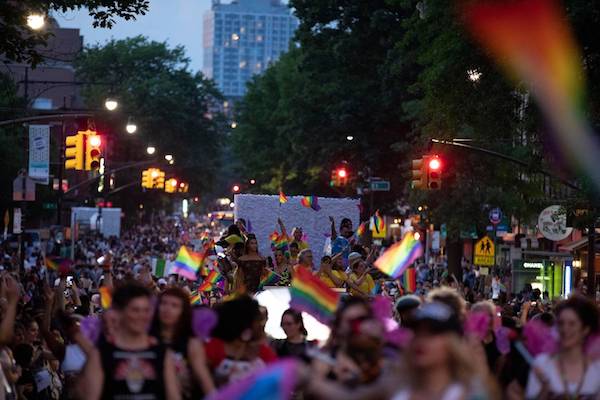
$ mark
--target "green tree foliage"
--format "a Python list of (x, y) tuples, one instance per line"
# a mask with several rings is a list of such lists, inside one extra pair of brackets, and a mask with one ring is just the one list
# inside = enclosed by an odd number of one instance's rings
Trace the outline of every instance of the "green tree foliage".
[[(409, 195), (413, 205), (428, 204), (432, 222), (447, 222), (453, 233), (475, 226), (482, 230), (487, 223), (487, 207), (498, 207), (523, 221), (535, 216), (549, 202), (568, 202), (578, 194), (564, 190), (556, 179), (545, 178), (538, 170), (543, 169), (570, 180), (574, 176), (566, 174), (542, 119), (526, 88), (510, 82), (465, 31), (454, 3), (442, 0), (395, 0), (379, 1), (335, 0), (325, 1), (293, 0), (289, 3), (300, 20), (296, 45), (263, 75), (252, 82), (241, 105), (239, 124), (233, 135), (234, 149), (241, 162), (241, 172), (247, 176), (262, 176), (263, 190), (274, 191), (280, 184), (295, 191), (313, 190), (324, 194), (331, 168), (341, 160), (348, 160), (354, 173), (370, 167), (373, 175), (391, 179), (393, 192), (376, 200), (382, 210), (395, 199)], [(566, 1), (567, 12), (584, 51), (586, 71), (590, 78), (590, 115), (594, 118), (598, 113), (598, 47), (593, 26), (597, 26), (600, 7), (583, 0)], [(437, 153), (444, 158), (444, 180), (442, 190), (428, 194), (408, 189), (410, 160), (428, 153)], [(480, 153), (430, 143), (431, 138), (447, 139), (460, 138), (471, 139), (470, 144), (510, 156), (529, 164), (524, 167)], [(480, 74), (477, 80), (470, 79), (469, 71)], [(347, 135), (356, 138), (351, 143), (344, 140)]]
[[(177, 177), (188, 181), (193, 192), (198, 193), (208, 190), (214, 182), (220, 154), (221, 133), (224, 123), (222, 115), (214, 111), (214, 107), (222, 97), (211, 81), (199, 73), (193, 74), (188, 69), (189, 60), (185, 56), (183, 47), (170, 48), (164, 43), (150, 41), (142, 36), (123, 40), (111, 41), (104, 45), (85, 48), (76, 63), (78, 79), (105, 84), (87, 86), (83, 92), (86, 103), (91, 108), (102, 108), (109, 89), (120, 103), (119, 110), (123, 120), (132, 115), (139, 129), (134, 138), (127, 139), (122, 127), (114, 132), (116, 138), (112, 147), (111, 160), (131, 161), (147, 158), (145, 151), (146, 145), (153, 144), (161, 155), (172, 154), (175, 159), (174, 173)], [(133, 146), (127, 144), (127, 140), (136, 142)], [(106, 83), (113, 85), (107, 88)]]
[(93, 19), (93, 27), (111, 28), (116, 22), (116, 18), (122, 18), (126, 20), (134, 19), (139, 15), (143, 15), (147, 12), (149, 5), (149, 0), (23, 0), (11, 1), (0, 1), (0, 49), (0, 53), (14, 61), (25, 61), (35, 65), (44, 59), (39, 52), (40, 48), (44, 46), (49, 36), (45, 30), (33, 31), (27, 27), (27, 16), (32, 13), (41, 13), (46, 15), (52, 11), (64, 12), (86, 8)]
[[(398, 186), (397, 165), (403, 161), (391, 150), (390, 145), (403, 139), (407, 132), (407, 125), (399, 116), (401, 91), (383, 90), (385, 71), (381, 70), (394, 43), (401, 38), (401, 32), (395, 29), (404, 11), (399, 7), (388, 6), (385, 1), (358, 2), (354, 1), (291, 1), (291, 5), (300, 19), (297, 44), (262, 76), (252, 82), (240, 108), (239, 125), (233, 135), (234, 147), (241, 162), (243, 175), (262, 177), (263, 190), (273, 191), (282, 186), (292, 193), (309, 192), (323, 194), (330, 193), (327, 188), (331, 170), (344, 161), (348, 161), (354, 177), (370, 168), (372, 174), (393, 179)], [(347, 141), (346, 136), (352, 136), (355, 140)]]
[[(12, 198), (12, 182), (16, 177), (19, 170), (26, 168), (26, 152), (27, 136), (21, 126), (6, 126), (0, 128), (0, 159), (2, 174), (0, 174), (0, 187), (6, 188), (0, 192), (0, 211), (4, 216), (4, 211), (11, 206)], [(13, 112), (11, 109), (23, 107), (24, 103), (23, 99), (17, 96), (17, 88), (13, 81), (6, 75), (0, 73), (0, 120), (7, 120), (13, 118)]]

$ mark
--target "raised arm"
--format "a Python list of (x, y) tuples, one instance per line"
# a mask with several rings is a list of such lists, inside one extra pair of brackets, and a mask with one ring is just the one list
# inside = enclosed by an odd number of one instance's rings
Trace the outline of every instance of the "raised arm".
[(277, 222), (279, 226), (282, 233), (282, 236), (287, 237), (288, 237), (287, 232), (287, 231), (283, 222), (281, 219), (282, 218), (278, 218)]
[(337, 238), (337, 234), (335, 226), (335, 221), (333, 217), (331, 215), (329, 218), (331, 225), (331, 239), (332, 241), (336, 239)]
[(172, 400), (181, 400), (181, 392), (175, 371), (174, 356), (171, 350), (168, 350), (165, 355), (164, 366), (164, 375), (165, 391), (167, 399)]

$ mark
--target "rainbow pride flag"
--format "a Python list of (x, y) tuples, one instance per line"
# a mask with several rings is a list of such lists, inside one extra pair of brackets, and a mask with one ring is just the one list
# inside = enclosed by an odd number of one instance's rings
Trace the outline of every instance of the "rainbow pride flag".
[(366, 222), (362, 222), (358, 227), (356, 231), (356, 233), (358, 237), (362, 237), (365, 234), (366, 230)]
[(276, 231), (274, 231), (270, 236), (271, 243), (271, 247), (273, 250), (276, 249), (287, 250), (289, 243), (288, 237), (286, 235), (280, 234)]
[(372, 225), (376, 232), (379, 233), (385, 230), (385, 223), (384, 219), (383, 219), (380, 214), (378, 209), (375, 214), (372, 218)]
[(186, 279), (195, 281), (197, 272), (201, 265), (203, 261), (202, 255), (201, 255), (190, 250), (185, 246), (181, 246), (175, 261), (172, 268), (172, 272), (186, 278)]
[(261, 278), (258, 288), (260, 290), (264, 288), (266, 286), (272, 286), (276, 284), (280, 279), (280, 276), (278, 275), (273, 271), (269, 271), (268, 273)]
[(340, 295), (331, 289), (318, 278), (309, 271), (303, 268), (298, 268), (291, 283), (290, 292), (291, 297), (290, 306), (298, 310), (307, 312), (323, 323), (329, 323), (331, 320), (338, 306)]
[(58, 271), (65, 269), (69, 269), (73, 263), (72, 260), (66, 258), (56, 257), (46, 257), (45, 260), (45, 264), (47, 268), (51, 270)]
[(193, 305), (198, 305), (202, 304), (202, 297), (200, 293), (198, 292), (192, 292), (191, 296), (190, 297), (190, 304)]
[(217, 283), (223, 279), (223, 276), (218, 272), (214, 270), (213, 269), (206, 277), (203, 282), (198, 288), (199, 293), (200, 292), (209, 291), (213, 289), (216, 285)]
[(552, 127), (557, 149), (562, 151), (571, 164), (587, 175), (595, 186), (596, 190), (600, 189), (600, 169), (597, 164), (600, 157), (600, 143), (585, 115), (585, 84), (583, 62), (584, 58), (579, 49), (574, 36), (568, 24), (568, 19), (556, 0), (521, 0), (517, 1), (502, 1), (468, 2), (462, 11), (467, 26), (473, 35), (515, 82), (527, 84), (546, 118)]
[(299, 374), (299, 362), (291, 359), (278, 361), (238, 381), (231, 383), (212, 394), (207, 397), (208, 400), (260, 400), (264, 399), (275, 400), (288, 400), (292, 399), (293, 392), (296, 385), (296, 381)]
[(288, 202), (288, 198), (287, 197), (282, 190), (280, 190), (279, 195), (279, 202), (280, 204), (284, 204)]
[(101, 304), (101, 305), (104, 310), (109, 309), (112, 303), (112, 292), (110, 288), (106, 286), (101, 286), (99, 289)]
[(307, 208), (311, 208), (315, 211), (319, 211), (321, 208), (318, 203), (318, 198), (315, 196), (303, 196), (301, 200), (301, 205)]
[(404, 272), (402, 276), (402, 285), (404, 289), (405, 292), (411, 293), (415, 293), (416, 291), (416, 269), (414, 268), (407, 268)]
[(416, 239), (414, 233), (408, 232), (401, 242), (395, 244), (376, 260), (374, 264), (379, 270), (395, 279), (401, 275), (407, 268), (423, 254), (423, 247), (420, 241)]

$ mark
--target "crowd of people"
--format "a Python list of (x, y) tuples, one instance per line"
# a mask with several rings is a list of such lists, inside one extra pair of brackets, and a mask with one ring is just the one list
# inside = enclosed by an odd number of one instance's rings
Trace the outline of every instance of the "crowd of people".
[[(416, 268), (416, 288), (412, 293), (399, 280), (390, 279), (372, 264), (384, 250), (378, 246), (366, 246), (356, 239), (351, 220), (331, 221), (331, 253), (316, 261), (300, 226), (289, 232), (279, 219), (277, 238), (256, 238), (242, 219), (222, 230), (214, 222), (199, 223), (170, 218), (150, 225), (139, 225), (124, 231), (120, 238), (105, 238), (95, 235), (82, 236), (75, 242), (74, 262), (51, 267), (46, 260), (61, 253), (61, 247), (55, 244), (27, 250), (25, 268), (20, 267), (17, 253), (4, 247), (0, 279), (0, 399), (224, 399), (221, 391), (286, 359), (295, 360), (294, 384), (263, 398), (334, 399), (600, 399), (600, 336), (598, 304), (576, 293), (567, 299), (542, 301), (543, 294), (527, 285), (518, 295), (509, 293), (498, 273), (485, 282), (465, 264), (462, 280), (447, 273), (442, 259), (433, 266), (419, 263)], [(327, 341), (310, 340), (303, 313), (289, 307), (278, 321), (286, 337), (272, 338), (265, 331), (269, 312), (253, 296), (264, 289), (264, 276), (277, 276), (270, 284), (281, 287), (289, 286), (299, 268), (304, 268), (342, 296), (331, 322)], [(203, 252), (206, 269), (218, 271), (223, 281), (206, 291), (198, 291), (204, 273), (195, 281), (156, 269), (156, 260), (173, 260), (182, 244)], [(258, 240), (272, 240), (272, 254), (260, 254)]]

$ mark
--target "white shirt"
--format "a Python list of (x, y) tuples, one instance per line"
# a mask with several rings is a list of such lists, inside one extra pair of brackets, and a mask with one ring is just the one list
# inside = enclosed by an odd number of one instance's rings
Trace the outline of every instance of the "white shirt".
[[(580, 382), (568, 382), (568, 393), (565, 393), (565, 387), (558, 366), (557, 360), (548, 354), (541, 354), (535, 358), (533, 365), (539, 369), (544, 375), (548, 381), (550, 392), (556, 395), (567, 394), (574, 395)], [(592, 398), (600, 394), (600, 360), (589, 362), (579, 394), (582, 396), (591, 396)], [(530, 399), (537, 398), (542, 390), (542, 386), (535, 373), (531, 370), (529, 376), (526, 391), (526, 398)]]

